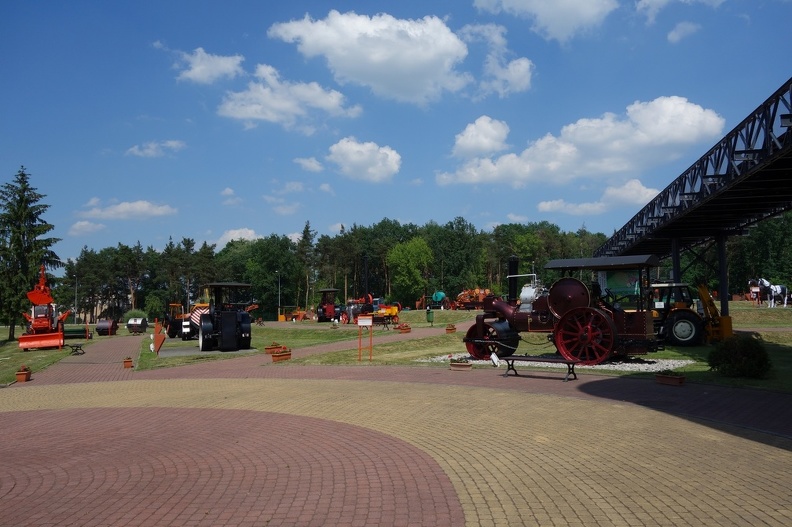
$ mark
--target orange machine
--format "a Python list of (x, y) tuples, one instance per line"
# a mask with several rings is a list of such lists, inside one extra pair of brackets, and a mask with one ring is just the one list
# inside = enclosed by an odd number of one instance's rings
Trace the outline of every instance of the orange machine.
[(18, 344), (21, 349), (63, 347), (64, 343), (64, 322), (71, 310), (68, 310), (58, 316), (50, 288), (46, 284), (45, 267), (41, 265), (39, 281), (35, 286), (33, 290), (28, 292), (27, 296), (33, 305), (30, 314), (22, 313), (28, 321), (28, 332), (19, 337)]

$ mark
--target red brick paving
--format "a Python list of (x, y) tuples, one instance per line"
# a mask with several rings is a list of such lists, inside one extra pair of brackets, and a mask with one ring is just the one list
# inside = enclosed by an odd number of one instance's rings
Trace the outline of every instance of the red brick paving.
[[(0, 444), (0, 525), (442, 525), (513, 524), (527, 505), (536, 524), (559, 524), (570, 511), (559, 510), (549, 517), (543, 511), (556, 509), (547, 503), (505, 505), (503, 513), (462, 503), (448, 474), (426, 451), (383, 432), (331, 420), (261, 411), (203, 408), (137, 407), (133, 399), (126, 408), (86, 408), (7, 411), (2, 414), (4, 432)], [(142, 337), (118, 337), (88, 345), (85, 355), (69, 357), (45, 371), (35, 373), (33, 382), (10, 387), (15, 391), (78, 383), (136, 380), (163, 381), (170, 379), (245, 379), (359, 381), (490, 389), (501, 403), (510, 393), (578, 399), (602, 404), (640, 406), (700, 422), (780, 449), (777, 464), (786, 480), (792, 434), (792, 396), (779, 393), (691, 384), (678, 388), (659, 386), (646, 379), (618, 378), (581, 374), (578, 381), (561, 382), (564, 373), (543, 371), (504, 379), (502, 369), (478, 368), (463, 374), (436, 367), (306, 366), (272, 363), (268, 355), (256, 354), (228, 360), (150, 371), (125, 370), (120, 364), (125, 356), (137, 357)], [(730, 523), (728, 512), (703, 510), (695, 497), (689, 505), (682, 499), (675, 525), (696, 519), (701, 525)], [(611, 525), (616, 523), (654, 525), (652, 519), (614, 505), (614, 513), (590, 518), (581, 524)], [(349, 343), (292, 351), (298, 357), (331, 349), (349, 349)], [(783, 525), (790, 515), (788, 503), (769, 515)], [(495, 437), (496, 446), (508, 446), (521, 438)], [(377, 343), (405, 337), (394, 334), (377, 338)], [(471, 438), (485, 450), (490, 440)], [(578, 510), (567, 523), (581, 522)], [(411, 337), (439, 330), (427, 328)]]

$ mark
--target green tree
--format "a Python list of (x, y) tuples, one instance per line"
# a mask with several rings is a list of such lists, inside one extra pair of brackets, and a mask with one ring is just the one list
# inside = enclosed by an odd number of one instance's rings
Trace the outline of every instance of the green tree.
[(15, 339), (15, 327), (27, 305), (26, 293), (37, 283), (40, 264), (47, 269), (60, 268), (63, 264), (51, 248), (59, 239), (45, 236), (55, 227), (43, 220), (43, 216), (50, 206), (40, 202), (45, 196), (30, 185), (30, 176), (22, 166), (11, 182), (2, 184), (0, 191), (0, 257), (2, 264), (0, 271), (0, 298), (4, 317), (9, 325), (8, 340)]
[(391, 270), (393, 291), (393, 296), (403, 303), (408, 303), (421, 296), (428, 286), (428, 272), (433, 263), (433, 257), (432, 250), (424, 239), (416, 236), (407, 242), (396, 244), (390, 251), (387, 257), (388, 265)]

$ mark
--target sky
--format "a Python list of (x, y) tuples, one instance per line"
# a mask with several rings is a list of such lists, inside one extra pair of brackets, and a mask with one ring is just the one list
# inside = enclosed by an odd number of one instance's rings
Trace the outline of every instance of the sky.
[(22, 165), (49, 208), (42, 219), (54, 225), (55, 251), (62, 260), (77, 258), (83, 246), (97, 251), (120, 243), (160, 249), (186, 238), (223, 247), (229, 240), (284, 235), (297, 239), (307, 223), (319, 235), (333, 236), (354, 225), (371, 226), (386, 218), (420, 226), (432, 221), (442, 225), (460, 216), (486, 233), (500, 224), (548, 221), (569, 232), (583, 228), (610, 236), (792, 76), (792, 0), (484, 0), (316, 1), (85, 0), (61, 1), (7, 0), (0, 5), (0, 183), (11, 182)]

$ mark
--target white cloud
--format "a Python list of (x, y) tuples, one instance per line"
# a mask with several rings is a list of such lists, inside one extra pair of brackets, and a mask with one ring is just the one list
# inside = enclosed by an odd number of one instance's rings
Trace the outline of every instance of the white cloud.
[(679, 42), (683, 39), (696, 33), (701, 29), (701, 25), (690, 22), (681, 22), (676, 25), (674, 29), (668, 33), (667, 38), (669, 42), (675, 44)]
[(240, 204), (242, 202), (242, 198), (236, 195), (234, 190), (228, 187), (227, 187), (220, 193), (223, 198), (222, 204), (226, 206), (232, 206)]
[(318, 83), (293, 83), (281, 80), (278, 71), (272, 66), (260, 64), (255, 71), (258, 82), (250, 82), (246, 90), (241, 92), (227, 92), (218, 110), (219, 115), (245, 121), (265, 121), (279, 124), (287, 128), (299, 127), (305, 134), (313, 133), (313, 127), (308, 124), (310, 110), (322, 111), (331, 116), (356, 117), (362, 112), (359, 106), (345, 107), (345, 97), (339, 91), (323, 89)]
[(186, 143), (179, 140), (167, 140), (156, 142), (156, 141), (145, 143), (142, 145), (135, 145), (127, 150), (125, 154), (141, 157), (155, 158), (164, 156), (168, 152), (177, 152), (186, 147)]
[(658, 13), (667, 6), (673, 2), (677, 2), (685, 4), (689, 4), (700, 3), (715, 8), (721, 5), (726, 0), (639, 0), (636, 4), (636, 11), (645, 15), (647, 19), (647, 23), (652, 24), (655, 20)]
[(326, 159), (337, 165), (342, 174), (351, 178), (377, 183), (388, 180), (400, 170), (401, 156), (394, 150), (388, 146), (380, 146), (373, 142), (360, 143), (353, 137), (346, 137), (330, 147), (330, 153)]
[(631, 179), (623, 185), (607, 187), (598, 201), (574, 204), (561, 199), (539, 202), (536, 209), (541, 212), (555, 212), (578, 216), (602, 214), (621, 205), (642, 206), (649, 202), (659, 193), (659, 189), (647, 188), (638, 179)]
[(506, 29), (502, 26), (491, 24), (484, 25), (469, 25), (462, 28), (460, 35), (468, 42), (483, 40), (487, 43), (489, 48), (484, 67), (484, 77), (479, 84), (479, 94), (476, 98), (481, 98), (496, 92), (502, 99), (512, 94), (527, 91), (530, 87), (534, 65), (529, 59), (522, 57), (507, 62), (508, 51), (505, 37)]
[(520, 153), (506, 153), (497, 158), (479, 157), (468, 160), (453, 173), (441, 173), (436, 178), (437, 184), (465, 183), (474, 184), (488, 182), (495, 183), (510, 182), (516, 189), (532, 182), (552, 182), (559, 185), (581, 177), (596, 179), (606, 175), (634, 172), (678, 157), (683, 154), (686, 148), (704, 141), (719, 138), (726, 121), (713, 111), (705, 109), (681, 97), (658, 97), (650, 102), (636, 102), (629, 106), (623, 116), (607, 113), (600, 117), (582, 119), (563, 127), (559, 136), (549, 134), (533, 142)]
[(160, 205), (154, 204), (148, 201), (138, 200), (139, 201), (117, 203), (103, 208), (96, 202), (93, 203), (93, 208), (79, 213), (81, 217), (115, 220), (121, 220), (134, 219), (139, 220), (153, 217), (173, 215), (179, 211), (168, 205)]
[(277, 214), (282, 216), (294, 214), (300, 209), (300, 202), (287, 202), (284, 198), (267, 195), (262, 197), (267, 203), (271, 205), (271, 210)]
[(483, 11), (498, 13), (502, 11), (516, 16), (528, 18), (532, 20), (531, 30), (539, 34), (548, 40), (556, 40), (560, 42), (564, 42), (584, 31), (600, 25), (609, 14), (620, 6), (616, 0), (556, 0), (552, 1), (542, 0), (474, 0), (474, 6)]
[(395, 18), (388, 14), (379, 14), (371, 17), (350, 12), (344, 14), (332, 9), (324, 20), (315, 20), (306, 15), (303, 19), (274, 24), (267, 32), (270, 37), (297, 44), (298, 49), (306, 58), (324, 57), (337, 82), (367, 86), (378, 96), (404, 102), (424, 104), (438, 98), (445, 92), (458, 92), (471, 81), (470, 76), (455, 69), (467, 56), (467, 47), (449, 28), (444, 21), (434, 16), (429, 16), (416, 20)]
[[(233, 78), (244, 73), (241, 64), (244, 60), (244, 57), (240, 55), (226, 56), (214, 55), (206, 53), (203, 48), (199, 47), (194, 50), (192, 54), (178, 51), (181, 63), (176, 68), (186, 65), (186, 68), (181, 71), (177, 78), (180, 80), (186, 80), (202, 84), (209, 84), (221, 78)], [(162, 48), (161, 44), (158, 46), (156, 42), (155, 47)]]
[(505, 142), (509, 132), (509, 126), (503, 121), (495, 120), (488, 116), (483, 115), (474, 122), (467, 125), (464, 131), (456, 135), (455, 144), (451, 153), (457, 157), (470, 157), (480, 155), (486, 155), (505, 150), (508, 146)]
[(248, 228), (241, 228), (237, 229), (226, 230), (217, 241), (216, 244), (217, 249), (220, 250), (229, 242), (235, 240), (255, 240), (262, 237), (252, 229)]
[(91, 234), (102, 230), (107, 227), (103, 224), (99, 223), (95, 223), (88, 221), (77, 221), (69, 228), (68, 233), (71, 236), (81, 236)]
[(335, 193), (332, 187), (329, 183), (322, 183), (324, 184), (320, 184), (319, 189), (323, 192), (325, 192), (331, 195), (335, 195)]
[(297, 181), (293, 181), (291, 182), (287, 182), (279, 192), (283, 194), (290, 193), (299, 193), (304, 191), (304, 183)]
[(513, 213), (508, 213), (507, 217), (511, 223), (524, 223), (528, 222), (529, 218), (528, 217), (524, 215), (520, 215)]
[(304, 170), (310, 172), (321, 172), (324, 168), (321, 163), (314, 156), (309, 158), (295, 158), (293, 161), (297, 164)]

